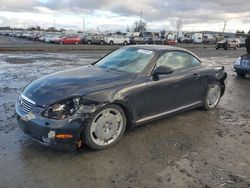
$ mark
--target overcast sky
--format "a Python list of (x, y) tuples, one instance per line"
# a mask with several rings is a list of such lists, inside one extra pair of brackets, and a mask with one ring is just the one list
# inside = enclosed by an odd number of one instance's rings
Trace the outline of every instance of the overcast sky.
[(195, 31), (204, 30), (222, 31), (224, 22), (227, 21), (226, 31), (230, 32), (234, 32), (238, 29), (248, 31), (250, 28), (250, 0), (210, 0), (206, 1), (198, 0), (53, 0), (0, 0), (0, 26), (28, 27), (38, 25), (46, 28), (54, 25), (54, 21), (57, 28), (78, 29), (82, 29), (83, 17), (86, 30), (96, 29), (97, 27), (101, 30), (126, 30), (128, 24), (131, 29), (135, 20), (139, 20), (141, 8), (143, 11), (143, 20), (147, 21), (149, 30), (176, 30), (176, 20), (182, 17), (183, 26), (183, 30)]

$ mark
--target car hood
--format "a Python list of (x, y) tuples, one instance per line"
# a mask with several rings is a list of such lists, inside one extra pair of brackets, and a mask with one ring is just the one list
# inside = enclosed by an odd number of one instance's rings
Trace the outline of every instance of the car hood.
[(109, 71), (93, 66), (85, 66), (64, 71), (57, 72), (34, 81), (25, 88), (22, 93), (26, 97), (33, 101), (39, 106), (46, 106), (54, 103), (62, 99), (75, 96), (81, 96), (97, 91), (114, 87), (128, 84), (134, 79), (135, 75), (132, 75)]

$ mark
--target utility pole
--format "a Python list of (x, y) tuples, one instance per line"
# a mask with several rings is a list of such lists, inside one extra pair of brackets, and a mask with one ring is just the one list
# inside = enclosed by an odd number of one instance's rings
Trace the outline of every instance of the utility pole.
[(85, 22), (84, 17), (83, 15), (82, 22), (82, 29), (84, 33), (85, 27)]
[(139, 25), (140, 29), (139, 29), (142, 33), (142, 28), (143, 30), (142, 26), (143, 14), (142, 8), (141, 7), (140, 17), (140, 21)]
[(226, 28), (227, 22), (226, 20), (224, 23), (223, 31), (223, 35), (224, 33)]
[(56, 28), (56, 23), (54, 18), (53, 27), (55, 31)]

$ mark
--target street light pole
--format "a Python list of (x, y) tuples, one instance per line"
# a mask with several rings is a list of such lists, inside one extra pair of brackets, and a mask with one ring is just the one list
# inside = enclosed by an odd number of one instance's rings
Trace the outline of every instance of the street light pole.
[(85, 28), (85, 24), (84, 15), (82, 18), (82, 30), (84, 33)]

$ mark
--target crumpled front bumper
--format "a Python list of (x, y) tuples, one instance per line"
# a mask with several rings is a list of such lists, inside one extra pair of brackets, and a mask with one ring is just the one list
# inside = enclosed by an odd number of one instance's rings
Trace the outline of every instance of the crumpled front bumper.
[[(35, 109), (29, 113), (25, 113), (20, 107), (20, 105), (17, 101), (15, 108), (16, 112), (17, 123), (23, 132), (34, 140), (44, 145), (52, 148), (57, 149), (75, 150), (77, 143), (81, 137), (82, 128), (84, 123), (82, 120), (78, 119), (73, 120), (69, 119), (61, 120), (54, 120), (43, 117), (40, 115), (39, 110)], [(63, 134), (73, 135), (71, 138), (57, 138), (56, 134), (57, 136)]]
[(248, 67), (240, 65), (234, 65), (234, 70), (237, 72), (244, 74), (250, 74), (250, 67)]

